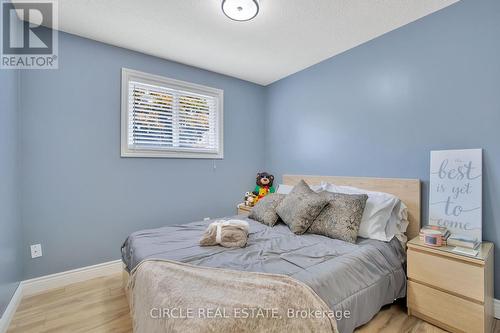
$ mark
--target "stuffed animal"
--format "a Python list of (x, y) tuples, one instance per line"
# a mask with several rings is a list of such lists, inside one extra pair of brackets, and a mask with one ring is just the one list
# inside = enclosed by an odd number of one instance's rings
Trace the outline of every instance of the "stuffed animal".
[(261, 172), (257, 174), (256, 181), (256, 186), (253, 192), (253, 194), (257, 196), (255, 203), (259, 200), (265, 196), (270, 193), (274, 193), (275, 191), (274, 187), (273, 186), (274, 176), (265, 172)]
[(254, 206), (256, 197), (252, 192), (246, 192), (244, 200), (245, 206), (252, 207)]

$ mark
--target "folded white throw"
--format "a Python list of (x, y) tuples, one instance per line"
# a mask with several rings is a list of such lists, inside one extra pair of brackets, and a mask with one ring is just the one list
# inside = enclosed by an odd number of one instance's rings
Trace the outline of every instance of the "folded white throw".
[(221, 246), (228, 247), (243, 247), (246, 245), (248, 237), (249, 227), (248, 223), (243, 220), (220, 220), (210, 224), (204, 234), (200, 242), (200, 246), (211, 246), (220, 244)]

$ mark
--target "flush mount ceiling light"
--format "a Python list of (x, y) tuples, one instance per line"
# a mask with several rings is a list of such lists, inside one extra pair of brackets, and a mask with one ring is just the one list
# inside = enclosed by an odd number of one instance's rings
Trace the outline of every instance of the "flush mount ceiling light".
[(222, 10), (226, 16), (233, 20), (238, 21), (247, 21), (252, 19), (257, 16), (259, 10), (259, 6), (257, 0), (222, 0)]

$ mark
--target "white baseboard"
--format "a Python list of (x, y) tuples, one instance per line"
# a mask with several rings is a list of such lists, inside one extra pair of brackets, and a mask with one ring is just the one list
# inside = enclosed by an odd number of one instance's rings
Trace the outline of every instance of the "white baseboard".
[(20, 283), (17, 288), (2, 316), (0, 319), (0, 333), (4, 333), (8, 331), (7, 330), (12, 319), (20, 303), (23, 296), (23, 292), (22, 283)]
[(95, 278), (109, 275), (119, 273), (123, 270), (123, 265), (121, 260), (117, 260), (67, 271), (22, 281), (19, 285), (17, 289), (0, 320), (0, 333), (5, 333), (18, 307), (23, 296), (29, 296), (44, 292), (49, 290), (63, 287), (75, 283), (84, 281)]
[(93, 278), (110, 275), (116, 273), (120, 273), (123, 268), (121, 259), (108, 262), (67, 271), (44, 276), (23, 281), (22, 283), (24, 296), (28, 296), (40, 293), (52, 289), (63, 287), (67, 285), (88, 280)]

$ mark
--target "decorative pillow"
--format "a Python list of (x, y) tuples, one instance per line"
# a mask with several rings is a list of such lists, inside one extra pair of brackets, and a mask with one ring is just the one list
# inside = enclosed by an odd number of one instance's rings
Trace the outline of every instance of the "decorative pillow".
[(329, 202), (313, 222), (307, 231), (308, 233), (317, 234), (354, 243), (356, 242), (360, 225), (365, 207), (368, 197), (366, 194), (346, 194), (340, 193), (322, 192), (319, 195), (327, 199)]
[(276, 224), (279, 218), (276, 212), (276, 208), (285, 196), (284, 194), (272, 193), (265, 196), (257, 202), (257, 203), (252, 209), (248, 217), (259, 222), (272, 227)]
[(307, 230), (318, 215), (328, 202), (328, 199), (315, 193), (302, 179), (283, 200), (277, 206), (276, 211), (285, 224), (287, 224), (291, 231), (296, 234), (302, 234)]
[[(406, 237), (404, 233), (408, 224), (406, 217), (407, 213), (405, 204), (400, 205), (400, 199), (393, 195), (388, 193), (371, 191), (348, 186), (340, 186), (333, 184), (323, 184), (326, 191), (335, 193), (356, 194), (367, 194), (368, 198), (358, 233), (358, 237), (369, 238), (389, 242), (395, 235), (401, 242)], [(400, 212), (395, 210), (403, 210)]]

